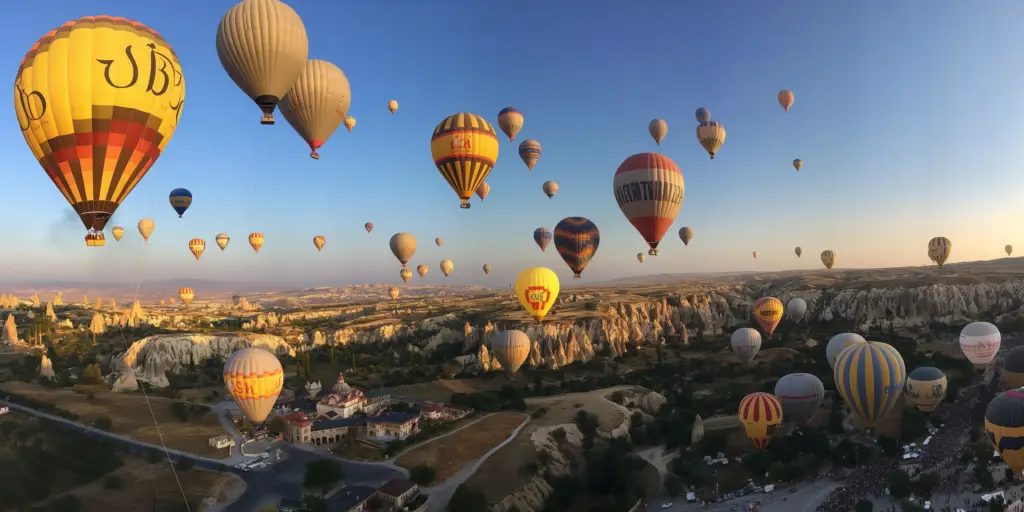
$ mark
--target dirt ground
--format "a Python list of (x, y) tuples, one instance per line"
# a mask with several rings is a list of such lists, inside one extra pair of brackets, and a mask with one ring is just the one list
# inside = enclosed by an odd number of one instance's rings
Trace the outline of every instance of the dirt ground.
[[(160, 445), (160, 440), (144, 395), (107, 392), (96, 392), (93, 400), (89, 400), (86, 394), (78, 394), (69, 390), (48, 388), (33, 384), (18, 382), (0, 383), (1, 390), (49, 403), (78, 415), (80, 422), (88, 424), (100, 416), (108, 416), (113, 422), (112, 432), (145, 442)], [(192, 418), (188, 423), (182, 423), (175, 418), (169, 409), (174, 400), (149, 395), (149, 401), (167, 447), (212, 458), (223, 458), (229, 455), (228, 449), (215, 449), (209, 446), (208, 438), (226, 433), (213, 411), (198, 419)]]
[(389, 388), (383, 388), (394, 394), (428, 401), (445, 402), (449, 401), (453, 393), (471, 393), (476, 391), (497, 390), (509, 382), (505, 378), (499, 377), (492, 379), (468, 379), (438, 380), (429, 383), (397, 386)]
[(437, 472), (433, 485), (440, 484), (457, 473), (467, 464), (480, 458), (495, 446), (505, 440), (511, 432), (527, 419), (523, 414), (511, 412), (499, 412), (486, 417), (472, 425), (452, 434), (416, 448), (404, 454), (396, 460), (396, 464), (407, 469), (423, 464), (431, 465)]
[(719, 416), (703, 419), (703, 424), (706, 431), (729, 430), (742, 428), (742, 424), (735, 415), (730, 415), (728, 416)]

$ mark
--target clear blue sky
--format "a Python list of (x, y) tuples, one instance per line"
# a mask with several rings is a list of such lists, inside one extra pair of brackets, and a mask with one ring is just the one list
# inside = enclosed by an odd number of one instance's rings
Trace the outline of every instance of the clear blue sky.
[[(10, 3), (0, 61), (11, 75), (34, 40), (68, 19), (105, 13), (137, 19), (162, 33), (179, 54), (187, 82), (187, 98), (179, 127), (163, 155), (114, 218), (128, 230), (125, 239), (98, 250), (84, 248), (82, 227), (34, 160), (18, 130), (12, 107), (0, 127), (4, 192), (0, 208), (9, 225), (0, 254), (0, 279), (45, 277), (80, 280), (134, 280), (140, 267), (147, 279), (242, 279), (294, 285), (397, 282), (399, 266), (387, 248), (388, 237), (401, 230), (416, 234), (421, 245), (411, 264), (429, 264), (428, 282), (441, 282), (440, 259), (455, 260), (451, 282), (504, 286), (525, 266), (548, 265), (568, 284), (570, 273), (553, 248), (541, 254), (530, 238), (536, 226), (553, 227), (564, 216), (587, 216), (601, 228), (602, 246), (584, 274), (584, 282), (647, 273), (820, 268), (819, 251), (833, 248), (842, 267), (926, 264), (925, 246), (930, 236), (945, 235), (955, 242), (951, 262), (998, 257), (1007, 242), (1024, 247), (1021, 164), (1024, 110), (1019, 52), (1024, 4), (1007, 0), (976, 5), (956, 2), (759, 3), (578, 1), (290, 1), (306, 22), (311, 58), (330, 60), (344, 70), (352, 83), (355, 132), (340, 127), (315, 160), (281, 115), (275, 127), (259, 126), (257, 108), (231, 83), (217, 59), (213, 38), (221, 15), (235, 2), (222, 0), (170, 2), (48, 0)], [(503, 143), (487, 200), (466, 212), (430, 161), (429, 136), (439, 119), (458, 111), (472, 111), (495, 122), (498, 110), (513, 105), (526, 115), (518, 140), (536, 138), (545, 150), (533, 172), (527, 172), (511, 143)], [(660, 151), (680, 165), (686, 181), (686, 200), (657, 257), (640, 266), (635, 257), (646, 245), (618, 209), (611, 190), (613, 172), (624, 158), (641, 151)], [(711, 162), (695, 140), (693, 110), (704, 105), (729, 131), (720, 155)], [(179, 221), (166, 200), (174, 187), (190, 188), (196, 201)], [(668, 120), (669, 135), (659, 148), (647, 134), (647, 122), (656, 116)], [(133, 226), (143, 216), (154, 216), (158, 226), (146, 250)], [(196, 263), (186, 248), (190, 237), (205, 237), (208, 252)], [(785, 114), (775, 100), (782, 87), (796, 92), (795, 106)], [(267, 236), (259, 256), (247, 246), (246, 235), (257, 229)], [(551, 202), (540, 191), (544, 180), (558, 180), (561, 191)], [(685, 248), (675, 234), (682, 225), (694, 227), (696, 238)], [(213, 238), (221, 230), (233, 236), (227, 252), (217, 251)], [(318, 233), (328, 237), (324, 251), (317, 254), (310, 239)], [(385, 107), (392, 97), (401, 103), (395, 117)], [(799, 174), (789, 165), (795, 157), (806, 163)], [(486, 278), (479, 267), (487, 261), (495, 268)], [(366, 220), (377, 226), (371, 235), (362, 230)], [(792, 253), (798, 244), (806, 251), (800, 261)]]

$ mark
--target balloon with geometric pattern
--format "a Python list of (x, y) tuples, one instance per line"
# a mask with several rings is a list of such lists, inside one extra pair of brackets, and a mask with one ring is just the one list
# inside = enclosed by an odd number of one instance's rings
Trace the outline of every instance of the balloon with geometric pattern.
[(772, 435), (783, 421), (783, 411), (781, 402), (772, 394), (761, 392), (755, 392), (744, 397), (740, 403), (737, 415), (745, 430), (748, 437), (758, 450), (764, 450), (770, 442)]
[(499, 153), (499, 144), (496, 133), (491, 125), (482, 117), (469, 113), (457, 113), (442, 120), (434, 129), (431, 140), (431, 152), (436, 168), (459, 197), (461, 203), (460, 208), (466, 209), (470, 208), (469, 200), (494, 167)]

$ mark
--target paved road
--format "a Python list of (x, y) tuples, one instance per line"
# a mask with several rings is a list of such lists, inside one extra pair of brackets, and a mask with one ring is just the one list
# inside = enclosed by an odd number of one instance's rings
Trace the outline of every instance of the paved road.
[(676, 512), (727, 512), (731, 509), (738, 510), (744, 510), (743, 505), (758, 500), (762, 501), (761, 512), (812, 512), (826, 499), (830, 492), (842, 483), (829, 479), (823, 479), (796, 486), (798, 490), (793, 494), (785, 490), (767, 494), (755, 494), (711, 504), (702, 508), (696, 503), (686, 503), (684, 495), (673, 499), (673, 506), (667, 509), (661, 509), (664, 501), (656, 500), (648, 505), (649, 512), (666, 510)]

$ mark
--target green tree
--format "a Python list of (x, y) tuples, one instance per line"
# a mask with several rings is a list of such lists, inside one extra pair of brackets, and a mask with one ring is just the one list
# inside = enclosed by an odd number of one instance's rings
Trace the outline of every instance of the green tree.
[(98, 385), (103, 383), (102, 372), (100, 365), (95, 363), (87, 366), (83, 371), (80, 379), (83, 384), (94, 385)]
[(274, 415), (271, 419), (269, 423), (268, 428), (271, 432), (276, 433), (284, 433), (287, 429), (287, 422), (283, 417), (279, 415)]
[(93, 426), (101, 430), (108, 431), (112, 430), (113, 425), (112, 420), (109, 416), (101, 415), (94, 419)]
[(426, 464), (420, 464), (410, 469), (410, 480), (422, 486), (426, 486), (433, 482), (436, 476), (436, 472), (434, 468)]
[(322, 459), (307, 463), (305, 473), (303, 486), (307, 488), (319, 488), (325, 492), (345, 476), (341, 465), (336, 461), (328, 459)]
[(908, 474), (901, 470), (897, 469), (889, 473), (888, 478), (888, 487), (892, 496), (897, 499), (901, 500), (910, 496), (913, 490), (911, 480)]
[(448, 512), (488, 512), (489, 508), (485, 496), (481, 492), (469, 487), (464, 484), (460, 484), (454, 492), (448, 503)]
[(854, 508), (854, 512), (873, 512), (873, 503), (868, 500), (862, 499), (856, 503)]

